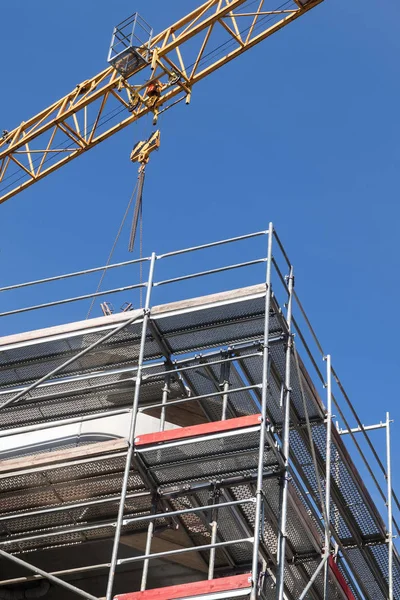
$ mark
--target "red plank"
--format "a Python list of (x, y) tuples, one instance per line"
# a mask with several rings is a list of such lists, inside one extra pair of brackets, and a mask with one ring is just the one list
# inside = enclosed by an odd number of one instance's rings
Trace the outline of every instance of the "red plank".
[(349, 586), (344, 578), (332, 556), (329, 556), (329, 565), (334, 575), (348, 600), (356, 600)]
[(186, 584), (172, 586), (137, 592), (116, 595), (114, 600), (176, 600), (187, 597), (194, 597), (202, 595), (220, 592), (251, 588), (251, 573), (205, 581), (194, 582)]
[(135, 439), (135, 447), (151, 445), (163, 442), (167, 442), (179, 440), (187, 438), (201, 436), (209, 434), (219, 433), (252, 426), (260, 424), (261, 415), (257, 414), (227, 420), (207, 423), (165, 431), (141, 435)]

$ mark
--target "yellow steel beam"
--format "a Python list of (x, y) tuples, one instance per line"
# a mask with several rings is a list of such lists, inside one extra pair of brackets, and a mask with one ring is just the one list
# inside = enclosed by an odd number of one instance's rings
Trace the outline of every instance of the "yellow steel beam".
[[(155, 37), (151, 41), (152, 69), (146, 64), (141, 66), (127, 79), (123, 79), (113, 67), (109, 67), (91, 79), (80, 84), (70, 93), (27, 121), (0, 137), (0, 204), (127, 126), (149, 112), (157, 113), (161, 107), (166, 108), (176, 96), (189, 95), (194, 84), (318, 5), (324, 0), (310, 0), (303, 5), (302, 0), (289, 0), (283, 9), (276, 7), (278, 0), (260, 0), (257, 4), (252, 0), (209, 0)], [(157, 79), (163, 82), (163, 90), (156, 102), (150, 102), (146, 94), (146, 84)], [(119, 113), (123, 113), (122, 121), (114, 122)], [(175, 73), (177, 78), (170, 77)]]

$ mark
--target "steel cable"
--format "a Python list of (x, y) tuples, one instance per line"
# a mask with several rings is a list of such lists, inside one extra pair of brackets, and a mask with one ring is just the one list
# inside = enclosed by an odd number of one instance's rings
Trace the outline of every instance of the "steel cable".
[[(131, 206), (137, 190), (138, 180), (135, 185), (123, 217), (116, 236), (110, 252), (104, 269), (99, 281), (98, 285), (96, 289), (96, 293), (99, 292), (107, 270), (106, 266), (107, 267), (110, 263), (123, 228), (129, 212)], [(96, 298), (93, 298), (87, 314), (85, 319), (88, 319), (93, 309)]]

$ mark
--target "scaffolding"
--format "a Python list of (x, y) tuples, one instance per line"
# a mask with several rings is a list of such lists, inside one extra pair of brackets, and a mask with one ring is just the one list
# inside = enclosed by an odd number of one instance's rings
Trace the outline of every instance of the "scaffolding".
[[(5, 438), (122, 414), (129, 420), (129, 436), (39, 453), (1, 459), (0, 559), (17, 570), (1, 570), (0, 595), (48, 580), (57, 591), (55, 597), (118, 600), (245, 598), (271, 600), (392, 600), (400, 597), (400, 561), (393, 539), (399, 531), (392, 512), (400, 507), (392, 488), (390, 460), (390, 415), (382, 424), (364, 426), (316, 335), (295, 290), (294, 267), (271, 223), (267, 230), (186, 249), (5, 287), (3, 293), (138, 264), (148, 269), (147, 281), (1, 312), (2, 318), (142, 288), (146, 291), (144, 308), (0, 338), (0, 438)], [(156, 279), (160, 263), (174, 257), (257, 239), (265, 243), (267, 255), (169, 279)], [(153, 306), (152, 293), (159, 287), (256, 267), (264, 270), (260, 283)], [(372, 428), (386, 429), (387, 461), (382, 461), (369, 436)], [(77, 552), (92, 542), (104, 543), (111, 553), (105, 562), (91, 562), (91, 552)], [(50, 556), (74, 546), (74, 564), (51, 570)], [(142, 434), (137, 427), (139, 414), (157, 417), (160, 431)], [(160, 564), (170, 568), (158, 574)], [(333, 410), (341, 422), (335, 426)], [(100, 591), (99, 581), (108, 583)]]

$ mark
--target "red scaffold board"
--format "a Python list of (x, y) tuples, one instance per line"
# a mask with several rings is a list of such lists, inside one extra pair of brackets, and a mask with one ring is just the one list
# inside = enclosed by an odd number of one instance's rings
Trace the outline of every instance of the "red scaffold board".
[(177, 600), (181, 598), (195, 597), (215, 593), (250, 588), (251, 586), (251, 573), (217, 579), (195, 582), (191, 583), (160, 588), (137, 592), (116, 595), (114, 600)]
[(211, 422), (197, 425), (141, 435), (135, 439), (135, 446), (140, 447), (152, 445), (162, 442), (171, 442), (189, 438), (226, 432), (257, 425), (260, 425), (261, 419), (261, 414), (247, 416), (230, 419), (223, 421)]
[(339, 569), (332, 556), (329, 556), (329, 566), (331, 570), (343, 591), (345, 595), (348, 600), (356, 600), (350, 588)]

